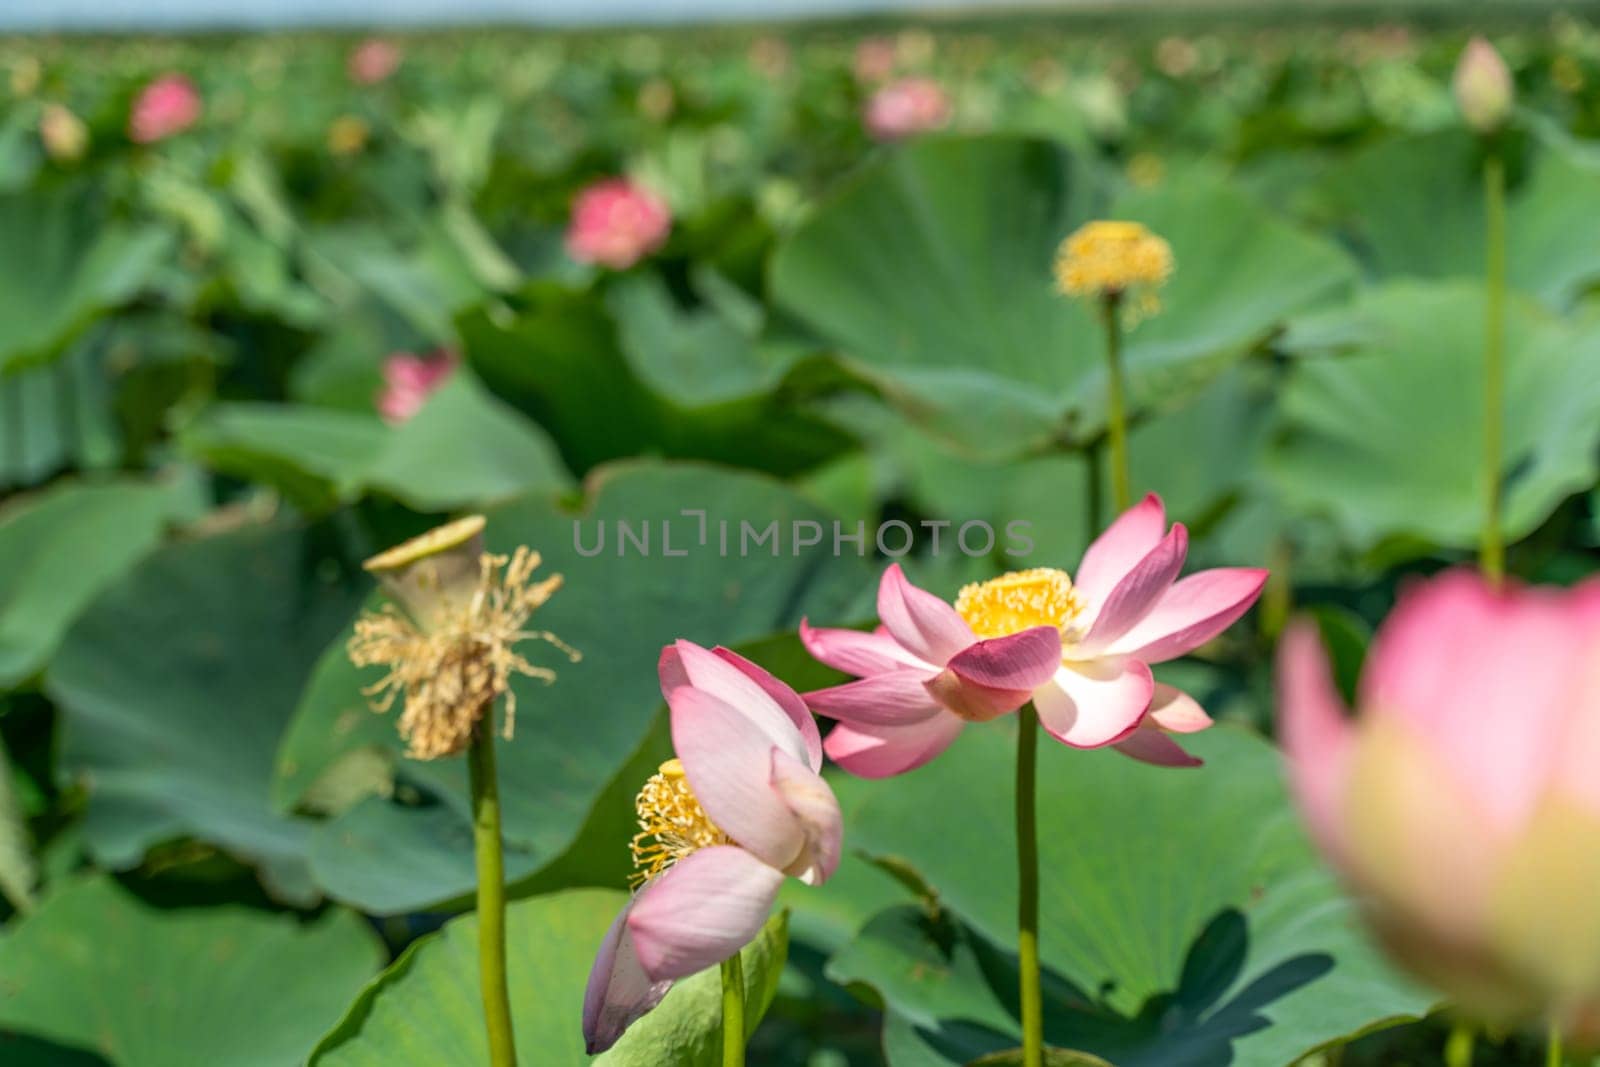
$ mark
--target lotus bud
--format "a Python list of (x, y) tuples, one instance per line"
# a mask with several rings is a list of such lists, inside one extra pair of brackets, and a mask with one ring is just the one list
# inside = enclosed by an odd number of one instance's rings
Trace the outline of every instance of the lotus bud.
[(59, 162), (73, 162), (81, 159), (88, 147), (89, 133), (86, 125), (72, 110), (60, 104), (48, 104), (40, 116), (39, 131), (41, 140), (50, 158)]
[(1499, 52), (1484, 37), (1476, 36), (1471, 40), (1462, 54), (1453, 78), (1453, 91), (1459, 108), (1469, 127), (1481, 134), (1490, 134), (1499, 130), (1510, 116), (1514, 98), (1514, 85), (1509, 71)]

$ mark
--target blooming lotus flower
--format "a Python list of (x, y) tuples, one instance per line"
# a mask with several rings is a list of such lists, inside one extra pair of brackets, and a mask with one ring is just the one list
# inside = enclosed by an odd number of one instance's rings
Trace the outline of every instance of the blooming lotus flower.
[(392, 354), (385, 359), (383, 366), (384, 386), (377, 397), (376, 406), (381, 416), (392, 424), (400, 424), (408, 420), (418, 412), (431, 394), (444, 384), (454, 370), (459, 359), (451, 349), (440, 349), (424, 355), (401, 352)]
[(599, 264), (615, 270), (627, 269), (664, 244), (671, 226), (670, 211), (664, 201), (646, 189), (626, 179), (609, 179), (591, 185), (578, 195), (566, 235), (566, 247), (569, 255), (578, 262)]
[(391, 42), (376, 38), (371, 38), (362, 42), (352, 50), (347, 60), (347, 73), (351, 81), (360, 85), (373, 85), (386, 81), (398, 68), (402, 59), (400, 48)]
[(834, 873), (840, 857), (842, 820), (836, 797), (821, 776), (822, 750), (817, 727), (799, 695), (760, 667), (725, 649), (709, 650), (682, 640), (664, 650), (659, 663), (660, 685), (669, 705), (676, 756), (649, 779), (635, 802), (641, 830), (631, 845), (641, 885), (603, 939), (585, 991), (583, 1029), (590, 1054), (610, 1049), (627, 1027), (658, 1004), (674, 982), (733, 956), (761, 930), (785, 876), (820, 885)]
[(1135, 758), (1163, 766), (1198, 764), (1168, 735), (1202, 730), (1212, 721), (1191, 697), (1154, 681), (1149, 665), (1179, 657), (1215, 637), (1240, 617), (1259, 595), (1267, 572), (1252, 568), (1213, 569), (1177, 581), (1188, 547), (1183, 525), (1166, 530), (1164, 506), (1153, 494), (1121, 516), (1086, 552), (1075, 583), (1065, 571), (1038, 567), (963, 588), (954, 607), (908, 583), (896, 564), (884, 574), (879, 595), (880, 628), (872, 633), (814, 629), (802, 622), (801, 638), (814, 657), (861, 680), (805, 695), (813, 711), (841, 721), (826, 739), (827, 754), (850, 772), (873, 778), (897, 774), (920, 766), (948, 747), (965, 723), (992, 718), (1033, 702), (1046, 732), (1079, 749), (1112, 746)]
[(130, 114), (128, 131), (131, 141), (143, 144), (154, 143), (182, 132), (190, 127), (199, 119), (202, 107), (200, 95), (191, 81), (183, 74), (171, 73), (162, 76), (149, 83), (136, 98)]
[(1295, 793), (1316, 841), (1360, 895), (1374, 929), (1400, 963), (1454, 997), (1466, 1011), (1494, 1024), (1547, 1019), (1585, 1043), (1600, 1042), (1600, 752), (1600, 582), (1569, 590), (1511, 587), (1497, 591), (1475, 574), (1458, 570), (1407, 589), (1371, 645), (1359, 687), (1359, 719), (1347, 720), (1314, 626), (1300, 622), (1285, 634), (1279, 659), (1281, 727)]
[(949, 122), (951, 108), (949, 99), (943, 88), (934, 80), (924, 77), (908, 77), (885, 86), (875, 92), (867, 104), (864, 120), (869, 133), (878, 140), (894, 140), (941, 128)]

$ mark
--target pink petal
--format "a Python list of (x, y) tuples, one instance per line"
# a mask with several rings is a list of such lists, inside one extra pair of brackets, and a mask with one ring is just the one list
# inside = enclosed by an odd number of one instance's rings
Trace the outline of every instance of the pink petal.
[(706, 691), (683, 685), (670, 693), (671, 731), (674, 746), (694, 794), (710, 819), (738, 844), (779, 870), (793, 862), (805, 844), (804, 830), (786, 801), (771, 784), (771, 752), (782, 751), (757, 725), (726, 702)]
[(1201, 731), (1213, 725), (1213, 720), (1195, 700), (1187, 694), (1169, 685), (1156, 683), (1147, 718), (1162, 730), (1177, 733), (1192, 733)]
[(1164, 507), (1159, 496), (1150, 493), (1141, 502), (1122, 514), (1087, 548), (1074, 581), (1080, 592), (1092, 603), (1102, 602), (1127, 573), (1159, 543), (1166, 527)]
[(1053, 676), (1061, 661), (1061, 642), (1059, 630), (1052, 626), (1039, 626), (1003, 637), (977, 642), (953, 657), (948, 664), (949, 669), (965, 680), (996, 689), (1034, 689)]
[(630, 900), (619, 913), (603, 939), (586, 986), (583, 1007), (583, 1028), (588, 1054), (596, 1055), (611, 1048), (629, 1026), (658, 1005), (674, 983), (672, 979), (653, 981), (640, 964), (627, 923), (634, 901)]
[[(808, 746), (801, 728), (790, 710), (786, 710), (760, 681), (726, 658), (686, 640), (680, 640), (663, 649), (658, 664), (658, 673), (663, 694), (670, 702), (673, 690), (686, 685), (707, 692), (744, 715), (766, 735), (770, 743), (801, 759), (808, 758)], [(810, 715), (803, 715), (804, 722), (811, 723)]]
[(800, 857), (786, 868), (785, 872), (809, 885), (820, 885), (833, 875), (839, 863), (842, 835), (842, 815), (837, 799), (829, 785), (814, 770), (775, 748), (772, 753), (771, 783), (802, 827), (805, 841)]
[(1123, 754), (1140, 761), (1157, 766), (1181, 768), (1202, 766), (1203, 761), (1187, 753), (1179, 744), (1161, 730), (1147, 726), (1138, 728), (1122, 740), (1114, 743), (1113, 747)]
[(897, 563), (889, 566), (881, 579), (878, 600), (878, 610), (881, 621), (896, 641), (910, 653), (931, 664), (941, 666), (977, 640), (967, 624), (949, 603), (911, 584)]
[(1187, 530), (1182, 524), (1176, 524), (1164, 538), (1120, 580), (1105, 599), (1100, 602), (1090, 629), (1078, 646), (1083, 651), (1092, 654), (1106, 648), (1143, 619), (1172, 586), (1182, 568), (1187, 550)]
[(1050, 682), (1035, 691), (1034, 700), (1042, 725), (1053, 737), (1079, 749), (1100, 747), (1123, 739), (1136, 728), (1151, 703), (1155, 683), (1148, 667), (1135, 659), (1120, 660), (1097, 660), (1063, 665)]
[(1281, 640), (1278, 657), (1278, 695), (1280, 734), (1288, 762), (1290, 783), (1315, 839), (1326, 851), (1337, 856), (1342, 852), (1340, 812), (1353, 738), (1314, 623), (1300, 619), (1291, 625)]
[(857, 724), (890, 726), (922, 722), (940, 710), (939, 705), (925, 687), (928, 676), (924, 670), (907, 668), (808, 693), (803, 696), (810, 708), (819, 714), (842, 721)]
[(1032, 689), (999, 689), (981, 685), (965, 680), (952, 669), (948, 668), (924, 684), (926, 691), (944, 708), (968, 722), (985, 722), (1016, 710), (1032, 698)]
[(904, 649), (883, 629), (868, 633), (849, 629), (813, 628), (803, 618), (800, 627), (800, 638), (812, 657), (834, 669), (857, 676), (867, 676), (911, 666), (922, 667), (932, 672), (937, 665), (925, 662)]
[(1178, 581), (1165, 592), (1143, 619), (1110, 645), (1108, 651), (1134, 656), (1148, 663), (1163, 662), (1185, 654), (1213, 639), (1239, 619), (1259, 597), (1269, 572), (1258, 568), (1220, 568), (1200, 572)]
[(636, 897), (626, 922), (640, 963), (647, 974), (658, 980), (684, 978), (730, 957), (753, 939), (765, 922), (785, 875), (741, 848), (731, 845), (708, 847), (692, 853), (642, 889)]
[(758, 685), (780, 707), (797, 729), (804, 745), (810, 765), (814, 771), (822, 766), (821, 738), (815, 720), (802, 698), (789, 686), (758, 665), (722, 646), (717, 646), (713, 653), (743, 673)]
[(963, 720), (952, 713), (942, 711), (924, 721), (906, 725), (887, 725), (864, 723), (841, 724), (833, 729), (824, 740), (824, 748), (829, 758), (851, 773), (864, 778), (884, 778), (907, 772), (923, 765), (945, 750), (955, 739), (964, 725)]

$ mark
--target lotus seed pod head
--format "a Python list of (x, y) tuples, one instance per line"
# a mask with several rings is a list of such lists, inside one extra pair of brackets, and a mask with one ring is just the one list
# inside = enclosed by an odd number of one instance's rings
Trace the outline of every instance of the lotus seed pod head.
[(1468, 126), (1481, 135), (1497, 132), (1510, 116), (1514, 99), (1514, 84), (1508, 68), (1498, 51), (1483, 37), (1475, 36), (1463, 52), (1454, 74), (1453, 89), (1457, 104)]
[(425, 631), (436, 630), (464, 612), (480, 588), (485, 520), (482, 515), (472, 515), (433, 529), (367, 560), (363, 567), (379, 579), (386, 593)]

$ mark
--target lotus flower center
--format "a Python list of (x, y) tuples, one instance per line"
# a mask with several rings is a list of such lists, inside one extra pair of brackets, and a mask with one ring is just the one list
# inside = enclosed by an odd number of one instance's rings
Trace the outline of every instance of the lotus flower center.
[(1069, 634), (1084, 605), (1066, 572), (1050, 568), (1035, 568), (1011, 573), (982, 583), (973, 583), (961, 588), (954, 607), (977, 636), (986, 639), (1006, 636), (1039, 626), (1055, 626), (1065, 635)]
[(640, 831), (632, 838), (631, 849), (636, 869), (631, 881), (637, 886), (656, 878), (680, 860), (704, 847), (728, 843), (729, 839), (708, 817), (693, 793), (680, 760), (674, 758), (661, 764), (657, 773), (649, 778), (636, 798), (635, 805)]

